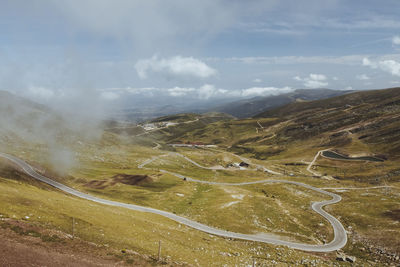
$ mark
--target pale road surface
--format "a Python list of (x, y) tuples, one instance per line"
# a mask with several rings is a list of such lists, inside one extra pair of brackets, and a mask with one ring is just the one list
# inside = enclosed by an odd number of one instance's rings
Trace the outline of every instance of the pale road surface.
[[(332, 199), (319, 202), (313, 202), (311, 208), (326, 219), (332, 225), (334, 232), (334, 239), (330, 242), (326, 244), (319, 244), (313, 245), (282, 240), (265, 235), (244, 234), (227, 231), (208, 226), (172, 213), (147, 207), (108, 200), (86, 194), (78, 191), (60, 183), (38, 174), (31, 166), (24, 161), (11, 155), (5, 154), (0, 152), (0, 156), (9, 160), (21, 168), (25, 173), (38, 180), (77, 197), (102, 204), (130, 209), (132, 210), (151, 213), (160, 215), (195, 229), (211, 234), (229, 238), (267, 243), (277, 245), (281, 245), (305, 251), (324, 252), (328, 252), (337, 250), (343, 247), (347, 242), (347, 237), (346, 232), (342, 224), (334, 217), (322, 209), (325, 206), (339, 202), (342, 198), (338, 195), (309, 185), (293, 181), (279, 180), (268, 180), (239, 183), (222, 183), (202, 181), (193, 179), (177, 174), (161, 170), (160, 171), (173, 174), (178, 177), (187, 179), (193, 182), (198, 182), (217, 185), (223, 185), (234, 186), (255, 184), (276, 183), (286, 183), (304, 187), (332, 197)], [(154, 158), (147, 161), (147, 164), (153, 160)]]
[(320, 151), (318, 151), (314, 158), (310, 163), (307, 168), (307, 172), (308, 171), (314, 175), (316, 176), (320, 176), (320, 174), (313, 171), (311, 169), (313, 165), (317, 159), (320, 154), (321, 154), (322, 150)]
[(332, 177), (324, 176), (323, 176), (320, 174), (316, 172), (315, 172), (311, 169), (318, 157), (319, 156), (321, 155), (322, 157), (322, 152), (330, 150), (331, 148), (327, 149), (326, 149), (318, 151), (311, 163), (308, 165), (307, 170), (308, 171), (314, 175), (315, 176), (320, 176), (324, 178), (331, 179), (332, 179)]
[(195, 122), (199, 121), (198, 117), (197, 119), (190, 121), (189, 121), (178, 123), (174, 125), (170, 125), (154, 129), (146, 131), (142, 133), (135, 135), (136, 136), (140, 136), (148, 134), (155, 131), (160, 131), (158, 130), (169, 128), (171, 126), (176, 126), (180, 124), (186, 124)]
[[(229, 168), (225, 168), (221, 166), (210, 167), (206, 167), (199, 164), (189, 158), (184, 155), (177, 152), (171, 152), (171, 154), (174, 154), (179, 156), (182, 157), (196, 166), (204, 169), (215, 170), (230, 170)], [(229, 153), (230, 154), (236, 156), (234, 157), (238, 157), (241, 161), (250, 163), (257, 168), (259, 168), (266, 172), (276, 175), (282, 175), (281, 173), (271, 170), (262, 165), (256, 164), (252, 162), (248, 159), (241, 156), (237, 155), (233, 153)], [(223, 151), (215, 149), (210, 149), (210, 150), (224, 153), (228, 153), (228, 152)]]
[(366, 190), (375, 189), (388, 188), (392, 188), (395, 186), (391, 186), (385, 185), (386, 186), (381, 186), (365, 187), (349, 187), (333, 188), (323, 188), (321, 189), (328, 190)]
[(281, 175), (283, 174), (269, 169), (262, 165), (251, 162), (252, 161), (248, 159), (230, 152), (228, 152), (216, 149), (210, 149), (208, 150), (215, 151), (223, 153), (228, 153), (234, 156), (239, 158), (241, 161), (250, 163), (258, 168), (262, 169), (265, 173), (266, 172), (276, 175)]

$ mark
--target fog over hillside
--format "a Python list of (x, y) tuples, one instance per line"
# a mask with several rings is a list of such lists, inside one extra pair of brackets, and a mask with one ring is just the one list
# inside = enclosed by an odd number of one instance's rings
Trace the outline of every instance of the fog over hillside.
[[(279, 99), (281, 95), (292, 94), (298, 88), (329, 88), (341, 91), (392, 87), (398, 83), (399, 49), (397, 14), (393, 12), (396, 1), (377, 6), (371, 0), (361, 6), (343, 1), (326, 1), (322, 3), (312, 0), (303, 5), (293, 5), (288, 1), (194, 1), (121, 1), (92, 0), (40, 1), (4, 0), (0, 9), (0, 29), (2, 36), (0, 51), (0, 89), (44, 105), (42, 106), (2, 93), (0, 101), (2, 114), (0, 122), (4, 140), (11, 133), (29, 142), (47, 143), (58, 151), (67, 137), (72, 140), (77, 131), (80, 137), (99, 137), (96, 122), (100, 119), (114, 119), (138, 122), (164, 115), (187, 112), (225, 111), (239, 117), (251, 116), (269, 106), (253, 100), (266, 98)], [(311, 90), (310, 99), (318, 99)]]
[[(13, 135), (28, 142), (46, 143), (58, 151), (79, 133), (79, 138), (102, 136), (96, 125), (99, 119), (115, 119), (136, 122), (164, 115), (187, 112), (225, 111), (239, 117), (251, 116), (269, 106), (256, 101), (266, 98), (279, 99), (281, 95), (290, 95), (298, 88), (331, 88), (342, 92), (353, 89), (361, 90), (390, 87), (398, 83), (399, 49), (397, 14), (393, 12), (396, 1), (377, 6), (370, 0), (361, 6), (343, 1), (309, 1), (303, 5), (293, 5), (288, 1), (191, 1), (117, 1), (95, 0), (39, 1), (4, 0), (0, 9), (0, 29), (2, 36), (0, 51), (0, 89), (16, 96), (1, 93), (1, 129), (3, 144)], [(309, 99), (317, 99), (317, 91), (311, 91)]]
[(400, 58), (398, 36), (400, 27), (397, 21), (396, 1), (388, 1), (383, 5), (377, 5), (372, 1), (367, 1), (362, 5), (345, 1), (308, 1), (303, 5), (293, 4), (289, 1), (252, 1), (248, 2), (219, 0), (215, 1), (174, 1), (168, 4), (164, 1), (117, 1), (95, 0), (39, 1), (4, 0), (0, 10), (0, 28), (3, 37), (0, 49), (0, 90), (6, 90), (64, 112), (74, 112), (88, 116), (100, 116), (124, 109), (156, 109), (160, 106), (172, 106), (176, 111), (197, 110), (238, 100), (272, 96), (289, 93), (298, 88), (329, 88), (337, 90), (359, 90), (394, 87), (398, 83)]
[(95, 141), (101, 138), (103, 131), (101, 127), (101, 120), (87, 115), (88, 113), (81, 114), (77, 113), (63, 112), (60, 110), (54, 110), (48, 107), (4, 91), (0, 91), (0, 145), (3, 147), (20, 147), (23, 151), (25, 145), (36, 145), (46, 147), (46, 152), (42, 156), (50, 163), (57, 167), (59, 171), (68, 170), (75, 165), (76, 161), (75, 150), (72, 148), (80, 142)]

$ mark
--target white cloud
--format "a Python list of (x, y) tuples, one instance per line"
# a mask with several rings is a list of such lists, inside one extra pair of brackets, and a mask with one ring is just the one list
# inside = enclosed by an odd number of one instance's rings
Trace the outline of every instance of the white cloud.
[(263, 81), (261, 79), (257, 78), (252, 81), (255, 83), (260, 83)]
[[(290, 19), (291, 15), (287, 16), (283, 21), (282, 18), (271, 17), (270, 19), (267, 18), (263, 21), (256, 21), (239, 23), (240, 29), (252, 32), (293, 35), (295, 36), (309, 33), (311, 29), (315, 31), (322, 28), (325, 30), (336, 30), (338, 29), (352, 31), (357, 30), (396, 29), (400, 29), (400, 22), (396, 19), (383, 16), (371, 16), (371, 14), (363, 18), (355, 18), (354, 14), (350, 24), (348, 19), (343, 19), (343, 16), (336, 16), (334, 19), (326, 16), (317, 16), (304, 13), (300, 17), (297, 12), (296, 16), (292, 16), (294, 20)], [(312, 9), (309, 4), (308, 6), (311, 12), (315, 11), (315, 2), (312, 6)], [(288, 7), (286, 11), (291, 10)], [(310, 19), (312, 15), (314, 18)]]
[(367, 66), (374, 69), (380, 69), (385, 72), (387, 72), (395, 76), (400, 76), (400, 63), (394, 60), (383, 60), (375, 62), (368, 59), (369, 58), (364, 58), (362, 62), (363, 66)]
[(211, 84), (205, 84), (202, 86), (197, 88), (189, 87), (181, 87), (177, 86), (172, 88), (158, 88), (154, 87), (138, 88), (133, 88), (129, 87), (123, 88), (114, 88), (104, 89), (101, 95), (104, 98), (112, 100), (124, 93), (132, 94), (140, 96), (152, 96), (156, 95), (160, 96), (181, 97), (190, 96), (188, 97), (205, 100), (212, 98), (231, 97), (245, 97), (264, 96), (277, 95), (294, 91), (294, 89), (290, 87), (284, 87), (280, 88), (276, 87), (253, 87), (244, 89), (230, 90), (219, 88)]
[(309, 75), (311, 80), (319, 81), (323, 81), (327, 79), (325, 75), (321, 74), (311, 74)]
[(214, 85), (207, 84), (205, 85), (204, 85), (197, 90), (198, 94), (200, 99), (208, 99), (217, 93), (217, 90)]
[(100, 95), (102, 99), (109, 100), (115, 100), (119, 98), (121, 96), (117, 93), (112, 91), (104, 91), (103, 93), (102, 91)]
[(44, 87), (32, 86), (28, 88), (28, 94), (35, 98), (41, 99), (43, 100), (47, 100), (55, 96), (54, 92), (50, 89)]
[[(347, 65), (354, 66), (359, 65), (360, 60), (361, 60), (367, 55), (348, 55), (346, 56), (291, 56), (269, 57), (239, 57), (225, 58), (222, 60), (229, 62), (238, 62), (246, 64), (277, 64), (281, 65), (304, 64), (330, 64)], [(213, 60), (218, 60), (218, 58), (213, 58)]]
[(351, 22), (353, 23), (348, 23), (348, 21), (340, 21), (337, 19), (325, 19), (321, 21), (317, 21), (317, 25), (316, 23), (315, 26), (319, 26), (324, 25), (325, 27), (329, 27), (341, 29), (360, 30), (365, 29), (369, 30), (374, 29), (396, 29), (400, 28), (400, 23), (398, 20), (389, 18), (381, 17), (375, 16), (377, 17), (370, 17), (363, 19), (356, 19)]
[(337, 77), (332, 77), (332, 80), (337, 81), (340, 79)]
[(250, 88), (244, 89), (241, 91), (241, 96), (247, 97), (252, 96), (262, 96), (277, 95), (285, 93), (291, 92), (295, 89), (288, 87), (279, 88), (275, 87), (254, 87)]
[(365, 66), (369, 66), (373, 68), (376, 68), (376, 65), (371, 62), (368, 58), (363, 58), (362, 61), (362, 65)]
[(400, 45), (400, 36), (394, 36), (392, 39), (392, 44), (395, 45)]
[(321, 74), (314, 74), (312, 73), (307, 77), (302, 78), (298, 76), (293, 77), (293, 79), (299, 81), (303, 82), (303, 85), (308, 88), (319, 88), (328, 86), (327, 78), (325, 75)]
[(210, 99), (208, 98), (224, 95), (229, 94), (229, 91), (225, 89), (219, 89), (214, 86), (215, 85), (206, 84), (204, 85), (198, 89), (197, 90), (198, 97), (201, 99)]
[(308, 88), (319, 88), (328, 86), (328, 83), (326, 82), (317, 81), (313, 80), (310, 80), (306, 82), (305, 81), (304, 86), (306, 86)]
[[(122, 88), (115, 88), (105, 89), (103, 93), (108, 96), (112, 96), (113, 94), (120, 95), (121, 92), (125, 92), (134, 95), (151, 97), (156, 95), (163, 96), (167, 95), (173, 97), (182, 97), (190, 95), (191, 96), (200, 99), (208, 99), (212, 97), (222, 96), (225, 95), (229, 95), (231, 91), (224, 89), (217, 88), (213, 85), (209, 84), (206, 84), (198, 88), (188, 87), (180, 87), (178, 86), (170, 88), (160, 88), (154, 87), (134, 88), (130, 87)], [(113, 93), (118, 92), (120, 93)]]
[(358, 75), (357, 74), (356, 79), (361, 80), (370, 80), (370, 77), (369, 76), (365, 74), (360, 74), (362, 75)]
[(195, 91), (195, 89), (193, 88), (187, 88), (177, 87), (173, 87), (175, 88), (171, 88), (167, 89), (168, 92), (170, 96), (178, 97), (180, 96), (184, 96), (191, 92)]
[(44, 6), (48, 10), (52, 10), (52, 14), (61, 14), (56, 18), (61, 21), (66, 20), (71, 28), (76, 31), (85, 33), (89, 32), (96, 35), (122, 39), (126, 39), (131, 42), (133, 50), (140, 53), (137, 49), (149, 51), (155, 51), (160, 45), (167, 46), (177, 40), (182, 40), (176, 45), (193, 44), (199, 44), (198, 40), (204, 41), (209, 36), (213, 36), (236, 22), (237, 16), (243, 13), (243, 7), (239, 8), (235, 4), (228, 5), (223, 1), (216, 0), (198, 1), (193, 0), (179, 1), (167, 1), (161, 0), (143, 1), (121, 0), (116, 1), (102, 0), (68, 0), (66, 1), (41, 1), (31, 4), (23, 3), (24, 7), (28, 5), (35, 11)]
[(221, 61), (247, 64), (252, 65), (287, 65), (322, 64), (342, 65), (351, 66), (359, 66), (360, 62), (365, 58), (373, 56), (378, 60), (400, 60), (400, 53), (393, 53), (391, 54), (384, 54), (379, 56), (373, 55), (361, 54), (357, 54), (342, 56), (290, 56), (268, 57), (242, 57), (220, 58), (215, 57), (213, 58), (207, 58), (208, 61), (213, 62)]
[(379, 63), (379, 67), (384, 71), (391, 73), (391, 74), (396, 76), (400, 76), (400, 63), (396, 61), (392, 60), (387, 60), (383, 61), (380, 61)]
[(212, 97), (245, 97), (264, 96), (277, 95), (294, 91), (294, 89), (290, 87), (285, 87), (281, 88), (275, 87), (254, 87), (238, 90), (229, 90), (217, 88), (213, 85), (207, 84), (197, 89), (198, 97), (201, 99), (208, 99)]
[(205, 78), (216, 75), (217, 71), (198, 59), (191, 57), (187, 57), (177, 56), (165, 59), (165, 58), (160, 59), (156, 56), (151, 57), (153, 58), (139, 60), (135, 65), (135, 68), (140, 78), (142, 79), (146, 79), (149, 72), (155, 72), (178, 76), (189, 76), (201, 78)]
[(132, 94), (141, 95), (152, 96), (155, 94), (152, 92), (159, 90), (158, 88), (153, 87), (135, 88), (128, 87), (124, 89), (124, 90)]
[(290, 87), (285, 87), (281, 88), (275, 87), (253, 87), (244, 89), (236, 90), (229, 90), (218, 88), (217, 89), (214, 85), (206, 84), (201, 87), (197, 89), (198, 98), (203, 99), (208, 99), (214, 97), (245, 97), (264, 96), (277, 95), (294, 91), (294, 89)]
[(400, 63), (396, 61), (392, 60), (387, 60), (379, 62), (379, 65), (381, 69), (392, 74), (392, 75), (399, 76), (400, 76)]

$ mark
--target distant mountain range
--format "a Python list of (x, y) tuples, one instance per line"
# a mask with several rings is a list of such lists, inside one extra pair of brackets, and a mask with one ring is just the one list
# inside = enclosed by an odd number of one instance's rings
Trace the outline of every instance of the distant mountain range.
[(198, 113), (218, 112), (228, 114), (238, 118), (245, 118), (254, 116), (262, 112), (278, 107), (294, 102), (317, 100), (341, 95), (349, 93), (354, 91), (335, 90), (327, 89), (298, 89), (292, 92), (275, 96), (255, 97), (248, 99), (239, 99), (235, 98), (225, 99), (199, 100), (193, 103), (193, 99), (184, 103), (174, 102), (167, 104), (159, 99), (151, 100), (147, 105), (145, 100), (143, 103), (129, 102), (125, 103), (121, 109), (115, 110), (111, 115), (110, 119), (114, 119), (124, 121), (129, 121), (135, 123), (141, 122), (164, 116), (183, 113)]
[(346, 94), (350, 93), (355, 91), (345, 90), (317, 89), (298, 89), (292, 92), (275, 96), (256, 97), (249, 99), (247, 99), (236, 101), (216, 107), (210, 110), (229, 114), (238, 118), (245, 118), (252, 117), (262, 112), (276, 108), (291, 103), (296, 102), (309, 101), (329, 98)]
[[(400, 88), (391, 88), (389, 89), (359, 91), (329, 98), (311, 101), (297, 101), (268, 110), (249, 118), (243, 119), (219, 120), (213, 123), (204, 124), (182, 130), (178, 127), (170, 128), (168, 132), (160, 132), (158, 138), (170, 143), (200, 142), (208, 144), (215, 144), (221, 147), (225, 147), (234, 153), (250, 155), (259, 159), (264, 159), (284, 153), (291, 153), (290, 149), (306, 153), (308, 150), (323, 149), (337, 149), (350, 152), (355, 151), (368, 155), (375, 155), (383, 159), (400, 159)], [(400, 171), (397, 167), (394, 175), (399, 175)]]
[[(275, 96), (255, 97), (250, 99), (238, 100), (226, 103), (221, 103), (221, 101), (201, 101), (195, 105), (182, 105), (176, 104), (154, 106), (125, 108), (117, 110), (110, 115), (111, 120), (129, 121), (135, 123), (145, 121), (164, 116), (183, 113), (193, 113), (202, 114), (210, 112), (216, 112), (228, 114), (238, 118), (248, 118), (269, 110), (283, 106), (290, 103), (324, 99), (349, 93), (353, 91), (334, 90), (328, 89), (298, 89), (292, 92)], [(12, 110), (12, 114), (25, 110), (22, 114), (36, 114), (39, 112), (50, 114), (55, 114), (53, 110), (45, 106), (17, 96), (4, 91), (0, 91), (0, 103), (3, 103), (0, 108)]]

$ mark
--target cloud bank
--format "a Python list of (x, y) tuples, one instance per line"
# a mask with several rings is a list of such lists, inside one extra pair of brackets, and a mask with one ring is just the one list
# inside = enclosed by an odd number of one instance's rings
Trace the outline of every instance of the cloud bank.
[(368, 75), (364, 74), (359, 74), (361, 75), (357, 75), (356, 78), (358, 80), (370, 80), (370, 77)]
[(400, 36), (394, 36), (392, 39), (392, 44), (395, 45), (400, 45)]
[(320, 88), (328, 86), (327, 78), (325, 75), (321, 74), (314, 74), (312, 73), (307, 77), (302, 78), (298, 76), (293, 77), (295, 78), (293, 79), (299, 81), (303, 82), (303, 85), (308, 88)]
[(155, 87), (139, 88), (133, 88), (129, 87), (125, 88), (112, 88), (103, 90), (102, 94), (106, 100), (111, 101), (120, 99), (122, 95), (126, 94), (128, 95), (145, 96), (150, 97), (155, 96), (162, 97), (166, 96), (180, 98), (184, 97), (192, 99), (205, 100), (223, 98), (236, 98), (247, 97), (264, 96), (277, 95), (294, 91), (296, 89), (289, 87), (254, 87), (236, 90), (230, 90), (219, 88), (212, 84), (205, 84), (199, 87), (181, 87), (177, 86), (170, 88), (159, 88)]
[(188, 76), (200, 78), (206, 78), (217, 75), (217, 71), (200, 60), (192, 57), (188, 57), (176, 56), (169, 58), (163, 58), (159, 59), (156, 55), (151, 58), (147, 59), (141, 59), (135, 64), (135, 68), (139, 77), (142, 79), (146, 79), (151, 72), (181, 77), (184, 76)]
[(373, 69), (379, 69), (383, 71), (391, 74), (394, 76), (399, 76), (400, 78), (400, 63), (394, 60), (386, 60), (376, 61), (372, 61), (367, 58), (364, 58), (362, 62), (363, 66), (367, 66)]

